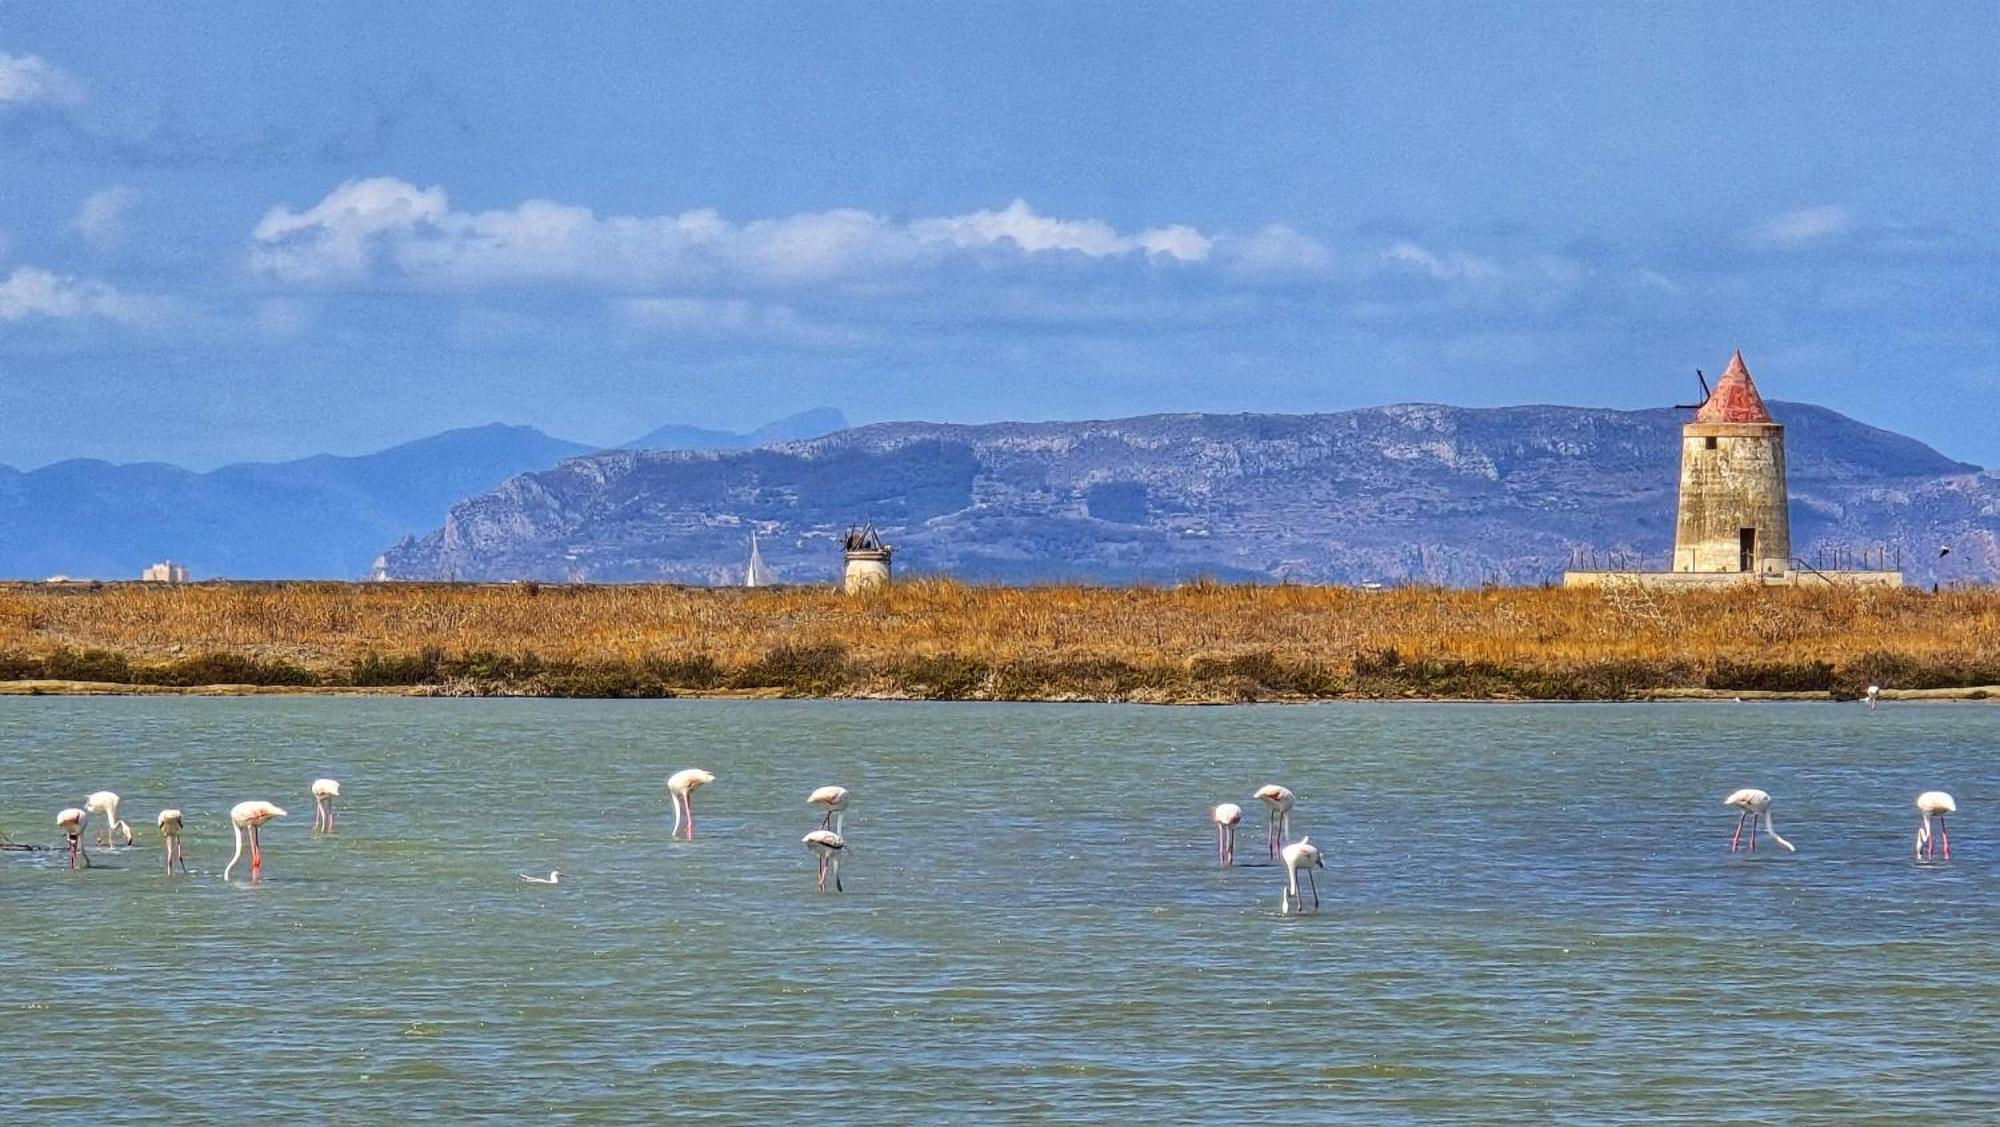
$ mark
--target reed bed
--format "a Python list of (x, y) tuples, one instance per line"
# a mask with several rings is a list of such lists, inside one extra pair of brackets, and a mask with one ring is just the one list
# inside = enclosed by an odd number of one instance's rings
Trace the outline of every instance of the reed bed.
[(1609, 699), (1679, 688), (1856, 693), (1868, 683), (1927, 689), (2000, 683), (2000, 591), (1977, 587), (1943, 591), (1747, 587), (1714, 591), (1405, 588), (1386, 590), (1200, 583), (1169, 588), (983, 587), (923, 578), (857, 599), (827, 589), (708, 589), (648, 586), (374, 584), (0, 585), (0, 677), (172, 685), (231, 683), (309, 686), (427, 685), (443, 692), (661, 696), (687, 692), (903, 696), (981, 699), (1278, 700), (1352, 695)]

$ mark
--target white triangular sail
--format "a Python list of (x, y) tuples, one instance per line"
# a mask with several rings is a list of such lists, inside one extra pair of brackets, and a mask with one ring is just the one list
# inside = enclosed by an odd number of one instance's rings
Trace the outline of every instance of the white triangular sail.
[(746, 572), (745, 587), (759, 587), (770, 586), (774, 584), (773, 576), (762, 560), (755, 534), (753, 534), (750, 556)]

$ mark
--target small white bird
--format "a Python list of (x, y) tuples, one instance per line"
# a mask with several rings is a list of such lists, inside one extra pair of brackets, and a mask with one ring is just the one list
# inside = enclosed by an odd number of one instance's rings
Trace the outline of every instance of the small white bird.
[(822, 829), (810, 832), (801, 840), (818, 858), (818, 871), (817, 888), (819, 892), (824, 893), (830, 877), (836, 891), (843, 891), (838, 872), (841, 853), (844, 849), (844, 839), (836, 832)]
[(539, 877), (524, 873), (520, 874), (520, 878), (523, 882), (550, 885), (558, 884), (560, 880), (560, 870), (551, 870), (547, 877)]
[(1740, 812), (1729, 850), (1733, 853), (1739, 851), (1746, 822), (1750, 830), (1749, 851), (1755, 853), (1760, 821), (1763, 831), (1788, 852), (1795, 852), (1795, 848), (1774, 830), (1770, 814), (1771, 796), (1761, 789), (1745, 788), (1731, 793), (1724, 801), (1725, 806), (1736, 807)]
[[(1915, 804), (1922, 818), (1916, 835), (1916, 857), (1918, 861), (1950, 860), (1950, 850), (1945, 815), (1956, 812), (1955, 799), (1944, 791), (1926, 791), (1916, 797)], [(1937, 821), (1936, 835), (1932, 833), (1931, 820), (1934, 816)]]
[(1261, 787), (1253, 796), (1266, 804), (1269, 817), (1267, 836), (1268, 854), (1273, 859), (1278, 858), (1282, 847), (1289, 841), (1289, 816), (1295, 804), (1295, 795), (1285, 786), (1272, 784)]
[(90, 868), (90, 861), (82, 842), (82, 838), (88, 814), (82, 809), (73, 807), (60, 810), (55, 821), (67, 836), (68, 866), (72, 871), (79, 867), (79, 858), (83, 867)]
[(1283, 848), (1281, 855), (1287, 874), (1286, 887), (1281, 897), (1281, 914), (1288, 914), (1294, 910), (1303, 914), (1304, 904), (1299, 889), (1299, 870), (1304, 869), (1312, 894), (1314, 911), (1320, 907), (1313, 870), (1324, 867), (1320, 849), (1310, 844), (1308, 836)]
[(844, 813), (849, 801), (849, 791), (842, 786), (829, 785), (816, 788), (807, 798), (808, 805), (822, 808), (823, 814), (819, 829), (830, 829), (837, 834), (844, 831)]
[(121, 800), (118, 794), (108, 791), (98, 791), (86, 798), (85, 809), (93, 814), (102, 814), (105, 824), (95, 840), (97, 844), (108, 847), (114, 844), (114, 838), (121, 833), (127, 846), (132, 843), (134, 835), (129, 825), (118, 818), (117, 813)]
[(165, 843), (165, 863), (167, 875), (171, 876), (178, 862), (183, 874), (187, 873), (182, 849), (181, 836), (184, 825), (182, 811), (178, 809), (167, 809), (160, 812), (157, 818), (157, 824)]
[(287, 811), (267, 801), (252, 800), (236, 804), (230, 812), (235, 838), (235, 850), (223, 873), (223, 879), (227, 881), (234, 866), (242, 856), (246, 835), (250, 848), (250, 872), (252, 882), (261, 876), (261, 854), (259, 830), (266, 821), (287, 816)]
[(1225, 802), (1214, 806), (1211, 817), (1217, 828), (1219, 867), (1231, 867), (1233, 863), (1236, 832), (1242, 817), (1242, 811), (1240, 805)]
[(691, 805), (691, 793), (697, 788), (715, 781), (716, 775), (695, 767), (676, 772), (668, 778), (667, 785), (674, 802), (675, 823), (670, 837), (680, 832), (685, 814), (686, 840), (691, 841), (694, 835), (694, 821)]
[(1866, 687), (1865, 696), (1870, 711), (1875, 710), (1878, 705), (1881, 690), (1879, 686), (1872, 684)]
[(340, 795), (340, 785), (338, 781), (330, 778), (319, 778), (312, 783), (310, 790), (315, 802), (315, 819), (313, 827), (314, 832), (334, 832), (335, 824), (334, 799)]

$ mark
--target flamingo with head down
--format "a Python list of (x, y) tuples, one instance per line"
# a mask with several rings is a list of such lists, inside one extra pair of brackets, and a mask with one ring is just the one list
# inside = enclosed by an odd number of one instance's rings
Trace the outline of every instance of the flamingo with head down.
[(250, 875), (253, 882), (259, 879), (261, 872), (261, 852), (259, 836), (259, 828), (268, 821), (286, 816), (286, 811), (267, 801), (253, 800), (239, 803), (231, 809), (230, 815), (235, 835), (235, 850), (223, 873), (223, 880), (228, 880), (231, 870), (242, 857), (246, 834), (250, 848)]
[(1289, 841), (1289, 817), (1295, 803), (1295, 797), (1292, 791), (1281, 785), (1272, 784), (1261, 787), (1253, 796), (1265, 803), (1269, 817), (1267, 836), (1268, 855), (1273, 859), (1277, 859), (1283, 846)]
[(1770, 814), (1771, 796), (1761, 789), (1745, 788), (1731, 793), (1724, 801), (1724, 805), (1739, 808), (1740, 812), (1730, 847), (1732, 853), (1737, 852), (1742, 843), (1743, 832), (1747, 824), (1750, 831), (1748, 846), (1751, 853), (1755, 853), (1760, 823), (1763, 832), (1788, 852), (1795, 852), (1793, 845), (1775, 831)]
[(178, 809), (168, 809), (160, 812), (157, 818), (157, 824), (165, 843), (165, 859), (166, 873), (171, 876), (177, 862), (184, 876), (187, 872), (182, 849), (181, 836), (184, 825), (182, 811)]
[(90, 868), (90, 860), (81, 840), (87, 818), (85, 810), (73, 807), (60, 810), (56, 822), (66, 835), (69, 869), (74, 870), (79, 867), (79, 859), (83, 868)]
[(1242, 817), (1242, 809), (1238, 804), (1225, 802), (1214, 807), (1211, 816), (1217, 830), (1219, 865), (1224, 868), (1233, 866), (1236, 831)]
[(690, 768), (676, 772), (668, 778), (667, 786), (673, 799), (675, 822), (669, 837), (680, 833), (685, 814), (686, 840), (692, 841), (694, 833), (694, 821), (691, 804), (691, 794), (697, 788), (715, 781), (716, 776), (710, 772), (697, 768)]

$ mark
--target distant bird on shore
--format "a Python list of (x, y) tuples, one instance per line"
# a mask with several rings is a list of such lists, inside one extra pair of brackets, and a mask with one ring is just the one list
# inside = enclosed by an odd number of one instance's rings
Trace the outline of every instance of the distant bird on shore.
[(1751, 853), (1755, 853), (1760, 821), (1763, 831), (1788, 852), (1796, 852), (1792, 845), (1775, 831), (1770, 815), (1771, 796), (1761, 789), (1745, 788), (1733, 792), (1724, 800), (1724, 804), (1741, 810), (1729, 848), (1732, 853), (1738, 852), (1741, 845), (1746, 822), (1750, 831), (1748, 847)]
[(1866, 687), (1865, 696), (1870, 711), (1875, 710), (1878, 705), (1881, 690), (1879, 686), (1872, 684)]
[[(1955, 799), (1944, 791), (1926, 791), (1916, 797), (1915, 804), (1920, 812), (1921, 820), (1916, 836), (1916, 856), (1918, 861), (1950, 860), (1950, 850), (1945, 815), (1956, 812)], [(1933, 816), (1938, 821), (1934, 837), (1931, 824)]]
[(843, 891), (838, 872), (841, 853), (844, 849), (844, 839), (836, 832), (822, 829), (809, 832), (801, 841), (818, 857), (817, 890), (824, 894), (830, 877), (836, 891)]
[(78, 868), (80, 858), (82, 867), (90, 867), (90, 861), (82, 842), (82, 836), (87, 818), (87, 813), (83, 809), (71, 807), (60, 810), (55, 821), (67, 836), (68, 866), (72, 871)]
[(1242, 809), (1238, 804), (1224, 802), (1214, 807), (1211, 815), (1217, 831), (1219, 866), (1225, 868), (1233, 866), (1236, 831), (1242, 817)]
[(554, 885), (560, 882), (560, 870), (551, 870), (547, 877), (539, 877), (524, 873), (520, 875), (520, 880), (527, 883)]
[[(310, 789), (315, 803), (315, 819), (313, 827), (314, 832), (334, 832), (335, 822), (334, 799), (340, 795), (340, 785), (338, 781), (330, 778), (320, 778), (313, 782)], [(364, 825), (364, 837), (367, 829)]]
[(808, 805), (822, 808), (823, 814), (819, 829), (830, 829), (837, 834), (842, 832), (844, 825), (844, 813), (849, 803), (849, 791), (842, 786), (830, 785), (817, 788), (807, 798)]
[(261, 875), (261, 855), (259, 828), (267, 821), (286, 816), (286, 811), (267, 801), (253, 800), (236, 804), (230, 812), (235, 838), (235, 850), (223, 873), (223, 880), (227, 880), (236, 863), (241, 859), (247, 833), (250, 850), (250, 875), (254, 882)]
[(1304, 869), (1312, 894), (1314, 911), (1320, 907), (1313, 870), (1324, 867), (1320, 850), (1311, 844), (1308, 836), (1283, 848), (1281, 855), (1286, 871), (1286, 886), (1281, 898), (1281, 915), (1296, 911), (1303, 914), (1304, 904), (1299, 889), (1299, 871)]
[(685, 814), (686, 840), (691, 841), (694, 835), (694, 821), (691, 804), (691, 793), (697, 788), (715, 781), (716, 776), (706, 770), (691, 768), (676, 772), (668, 778), (667, 786), (674, 801), (675, 824), (670, 837), (680, 832)]
[(182, 812), (178, 809), (167, 809), (160, 812), (157, 818), (157, 824), (165, 842), (165, 866), (167, 875), (172, 875), (175, 865), (179, 864), (183, 875), (187, 873), (181, 843), (181, 836), (184, 825)]
[(117, 813), (121, 801), (120, 796), (107, 790), (93, 793), (86, 799), (85, 808), (89, 813), (102, 815), (105, 824), (96, 839), (96, 843), (108, 847), (114, 845), (114, 838), (122, 833), (124, 844), (129, 846), (133, 840), (133, 832), (128, 824), (118, 818)]
[(1283, 846), (1289, 841), (1289, 816), (1295, 804), (1294, 792), (1283, 786), (1272, 784), (1261, 787), (1253, 796), (1265, 803), (1269, 817), (1267, 836), (1268, 856), (1273, 859), (1277, 859)]
[(1949, 555), (1952, 550), (1950, 546), (1946, 545), (1941, 545), (1938, 554), (1938, 558), (1941, 559)]

